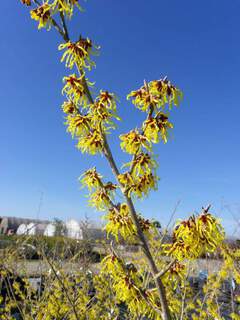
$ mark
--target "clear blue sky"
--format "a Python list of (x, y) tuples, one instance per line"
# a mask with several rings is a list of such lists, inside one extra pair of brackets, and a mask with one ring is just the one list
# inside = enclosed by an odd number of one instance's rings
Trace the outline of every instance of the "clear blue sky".
[[(151, 194), (146, 201), (136, 203), (139, 210), (146, 215), (167, 223), (176, 203), (181, 200), (175, 217), (184, 217), (209, 203), (213, 204), (213, 212), (222, 218), (229, 234), (236, 226), (230, 211), (240, 218), (240, 180), (239, 165), (240, 159), (239, 140), (240, 136), (239, 125), (240, 112), (239, 101), (240, 83), (239, 79), (240, 67), (240, 4), (239, 0), (223, 1), (215, 0), (193, 1), (133, 0), (129, 1), (91, 0), (84, 4), (86, 12), (76, 17), (70, 25), (71, 35), (76, 38), (80, 34), (88, 36), (101, 46), (101, 55), (96, 59), (97, 67), (89, 76), (96, 82), (96, 87), (116, 92), (120, 100), (119, 113), (123, 120), (117, 132), (122, 133), (139, 124), (143, 115), (124, 99), (127, 93), (141, 86), (143, 80), (157, 79), (166, 75), (184, 92), (184, 100), (180, 108), (173, 111), (171, 120), (175, 123), (174, 138), (166, 145), (160, 144), (157, 149), (160, 163), (159, 172), (161, 179), (158, 191)], [(97, 168), (106, 176), (110, 172), (103, 158), (82, 156), (75, 147), (71, 138), (65, 131), (64, 121), (60, 106), (63, 101), (61, 93), (62, 77), (69, 73), (60, 62), (61, 54), (56, 50), (61, 40), (55, 31), (37, 30), (37, 24), (30, 19), (28, 9), (22, 6), (19, 0), (1, 2), (2, 14), (0, 24), (1, 35), (0, 50), (1, 57), (0, 62), (1, 71), (0, 84), (1, 117), (0, 134), (0, 214), (29, 217), (36, 217), (40, 196), (43, 191), (43, 199), (40, 218), (71, 218), (81, 219), (86, 212), (94, 220), (99, 219), (100, 214), (88, 208), (84, 190), (80, 189), (77, 179), (80, 174), (97, 160)], [(111, 137), (110, 142), (119, 165), (128, 158), (120, 152), (117, 138)], [(224, 204), (230, 205), (230, 210), (223, 208)]]

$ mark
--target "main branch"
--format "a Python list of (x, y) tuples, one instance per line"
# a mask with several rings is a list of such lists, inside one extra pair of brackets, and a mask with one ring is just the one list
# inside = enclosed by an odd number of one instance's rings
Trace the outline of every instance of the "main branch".
[[(137, 214), (132, 200), (124, 190), (123, 185), (119, 182), (118, 178), (119, 174), (119, 170), (113, 157), (113, 155), (105, 134), (106, 133), (102, 132), (103, 144), (103, 151), (105, 156), (120, 187), (130, 211), (131, 217), (136, 228), (138, 237), (144, 254), (151, 270), (152, 275), (156, 285), (158, 291), (161, 304), (162, 312), (162, 316), (163, 320), (170, 320), (171, 317), (166, 296), (165, 288), (159, 276), (158, 278), (159, 271), (151, 253), (148, 243), (141, 228)], [(59, 33), (62, 37), (65, 42), (70, 41), (69, 35), (67, 27), (64, 16), (61, 14), (61, 18), (63, 29), (56, 28)], [(84, 88), (90, 104), (94, 104), (94, 100), (89, 89), (84, 73), (82, 69), (78, 68), (78, 73), (82, 76)], [(58, 25), (52, 17), (52, 22), (54, 26)]]

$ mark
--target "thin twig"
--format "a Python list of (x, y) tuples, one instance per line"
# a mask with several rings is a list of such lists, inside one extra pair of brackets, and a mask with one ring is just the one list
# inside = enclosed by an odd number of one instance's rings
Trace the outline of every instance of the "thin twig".
[(164, 276), (176, 262), (178, 260), (176, 259), (172, 260), (165, 268), (166, 269), (164, 269), (158, 273), (159, 274), (154, 275), (154, 279), (160, 278)]
[(69, 39), (69, 35), (65, 19), (63, 12), (60, 12), (60, 16), (62, 24), (63, 29), (65, 34), (66, 39)]

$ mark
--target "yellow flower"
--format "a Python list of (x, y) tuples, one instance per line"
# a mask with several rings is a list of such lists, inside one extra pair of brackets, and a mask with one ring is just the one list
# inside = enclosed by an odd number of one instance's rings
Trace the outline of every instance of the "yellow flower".
[(133, 192), (138, 198), (142, 198), (145, 194), (145, 197), (149, 192), (152, 189), (157, 190), (157, 178), (151, 173), (145, 173), (144, 175), (140, 176), (136, 179), (135, 183), (129, 190), (129, 194)]
[(84, 174), (80, 176), (79, 180), (81, 181), (82, 185), (87, 187), (90, 191), (94, 188), (97, 188), (101, 186), (101, 182), (102, 176), (97, 172), (95, 166), (94, 168), (87, 170)]
[(85, 137), (79, 139), (77, 146), (83, 153), (86, 152), (90, 154), (94, 154), (102, 152), (103, 148), (103, 141), (101, 133), (98, 130), (94, 129), (88, 133)]
[(134, 105), (141, 110), (146, 112), (150, 110), (150, 106), (154, 110), (163, 109), (166, 104), (168, 104), (170, 109), (173, 104), (177, 106), (179, 104), (179, 100), (183, 97), (181, 91), (171, 84), (171, 82), (165, 78), (166, 79), (155, 80), (149, 83), (145, 83), (140, 89), (131, 92), (127, 97), (127, 100), (131, 98)]
[(31, 18), (37, 21), (39, 21), (38, 29), (48, 26), (48, 28), (50, 28), (51, 20), (51, 7), (47, 2), (43, 4), (35, 9), (31, 10), (30, 12)]
[(150, 172), (147, 172), (142, 175), (134, 177), (128, 172), (119, 175), (118, 178), (119, 182), (124, 186), (125, 191), (130, 197), (132, 193), (135, 195), (140, 199), (143, 195), (147, 195), (149, 193), (150, 189), (152, 189), (156, 190), (157, 188), (157, 180), (159, 179)]
[(127, 185), (129, 187), (132, 186), (134, 184), (134, 180), (132, 175), (128, 172), (124, 172), (126, 173), (120, 174), (118, 176), (118, 180), (121, 185), (125, 186), (125, 189)]
[(97, 172), (95, 167), (88, 170), (82, 175), (81, 175), (79, 179), (83, 186), (86, 186), (90, 192), (89, 197), (89, 202), (90, 206), (94, 207), (98, 210), (103, 211), (110, 208), (112, 205), (112, 200), (114, 197), (115, 190), (117, 189), (117, 185), (116, 185), (111, 182), (103, 183), (102, 180), (102, 176)]
[(67, 101), (65, 101), (62, 105), (63, 112), (67, 114), (71, 114), (71, 115), (76, 113), (78, 110), (78, 109), (74, 103), (73, 101), (69, 100)]
[(89, 106), (89, 114), (91, 115), (92, 125), (96, 127), (102, 126), (101, 127), (107, 134), (109, 129), (115, 129), (116, 127), (115, 122), (114, 124), (113, 118), (117, 120), (122, 120), (117, 116), (116, 111), (116, 99), (114, 95), (115, 94), (110, 93), (107, 91), (100, 91), (100, 92), (99, 96), (95, 99), (94, 103)]
[(100, 103), (104, 104), (107, 109), (112, 109), (110, 110), (116, 111), (116, 96), (112, 93), (107, 92), (109, 91), (102, 91), (101, 89), (100, 94), (97, 98), (97, 99)]
[[(112, 281), (114, 290), (118, 301), (124, 302), (127, 306), (130, 313), (129, 318), (133, 319), (137, 319), (139, 315), (144, 316), (149, 319), (161, 320), (161, 316), (155, 312), (151, 305), (153, 305), (158, 309), (157, 302), (157, 296), (154, 297), (154, 293), (142, 288), (143, 286), (142, 275), (137, 269), (133, 263), (126, 263), (121, 259), (114, 254), (111, 254), (103, 259), (102, 264), (102, 272), (104, 271), (111, 276)], [(146, 296), (143, 299), (143, 293)]]
[(223, 228), (217, 219), (208, 213), (206, 215), (205, 213), (198, 216), (199, 217), (192, 216), (187, 220), (183, 221), (176, 225), (173, 235), (173, 243), (170, 245), (166, 245), (167, 251), (168, 253), (174, 255), (178, 260), (182, 260), (186, 258), (191, 259), (199, 258), (202, 254), (215, 251), (217, 247), (221, 244), (224, 238), (224, 233)]
[(72, 115), (68, 115), (66, 119), (67, 119), (66, 123), (64, 123), (68, 126), (67, 131), (71, 133), (72, 137), (76, 136), (79, 137), (79, 136), (88, 134), (90, 129), (90, 118), (89, 120), (88, 116), (83, 116), (79, 114), (73, 116)]
[[(64, 93), (67, 95), (68, 99), (72, 101), (76, 104), (80, 104), (84, 107), (86, 107), (88, 104), (88, 99), (86, 95), (84, 84), (82, 79), (84, 78), (80, 77), (79, 78), (74, 74), (71, 75), (63, 78), (63, 79), (66, 83), (62, 91), (63, 95)], [(87, 84), (91, 85), (90, 83)]]
[(118, 205), (117, 208), (110, 208), (107, 215), (105, 217), (108, 221), (108, 222), (105, 227), (107, 234), (111, 234), (116, 238), (117, 242), (119, 238), (119, 234), (121, 235), (123, 239), (128, 239), (128, 241), (135, 238), (136, 233), (136, 229), (134, 224), (133, 224), (127, 204), (123, 203)]
[(167, 284), (167, 285), (171, 284), (173, 285), (173, 289), (176, 289), (179, 284), (184, 281), (186, 274), (186, 266), (183, 264), (177, 261), (175, 261), (173, 265), (170, 268), (165, 274), (163, 278), (163, 282)]
[(66, 50), (63, 55), (61, 61), (62, 63), (65, 59), (66, 61), (66, 67), (69, 67), (71, 70), (75, 64), (80, 68), (87, 68), (89, 71), (94, 65), (95, 67), (95, 63), (90, 60), (90, 56), (93, 52), (92, 50), (93, 46), (91, 40), (81, 38), (80, 40), (74, 43), (70, 41), (66, 43), (59, 45), (59, 50), (61, 50), (66, 49)]
[(230, 315), (232, 320), (240, 320), (240, 315), (236, 313), (232, 312)]
[(89, 205), (96, 208), (96, 209), (100, 211), (104, 211), (109, 208), (111, 207), (110, 200), (110, 199), (108, 195), (105, 190), (100, 188), (101, 189), (98, 189), (90, 195)]
[(90, 110), (93, 122), (93, 123), (98, 124), (103, 121), (109, 122), (109, 117), (110, 119), (111, 115), (103, 103), (98, 102), (100, 101), (95, 101), (95, 103), (90, 106)]
[(196, 228), (199, 234), (200, 240), (204, 243), (206, 252), (213, 252), (217, 247), (224, 239), (224, 230), (218, 219), (217, 219), (213, 216), (211, 214), (207, 213), (208, 214), (202, 214), (196, 218)]
[(114, 129), (116, 126), (112, 120), (112, 118), (114, 118), (118, 120), (120, 120), (120, 118), (114, 113), (110, 111), (109, 110), (103, 103), (97, 100), (93, 103), (95, 104), (90, 105), (90, 112), (92, 124), (97, 127), (100, 125), (102, 125), (100, 126), (106, 130), (104, 131), (106, 131), (111, 128)]
[(127, 99), (133, 98), (132, 103), (138, 108), (143, 111), (148, 111), (150, 106), (155, 106), (158, 102), (158, 97), (153, 95), (152, 95), (147, 86), (144, 86), (139, 89), (135, 91), (132, 91), (127, 97)]
[[(105, 227), (105, 231), (106, 230), (108, 235), (111, 234), (115, 237), (117, 241), (119, 240), (119, 236), (120, 234), (122, 238), (126, 240), (126, 238), (129, 242), (136, 240), (135, 235), (136, 237), (136, 228), (132, 220), (128, 205), (125, 203), (121, 203), (123, 204), (118, 204), (118, 205), (109, 209), (108, 213), (103, 217), (108, 221)], [(141, 228), (144, 233), (148, 231), (152, 225), (148, 219), (145, 219), (139, 215), (138, 214), (139, 223)]]
[(121, 148), (130, 154), (134, 154), (140, 152), (142, 147), (143, 147), (150, 151), (151, 149), (151, 147), (148, 139), (144, 136), (139, 133), (138, 130), (133, 130), (128, 133), (119, 136), (122, 141), (121, 144)]
[(144, 129), (144, 134), (148, 140), (149, 140), (154, 143), (158, 143), (160, 138), (162, 139), (165, 144), (167, 142), (168, 130), (169, 129), (173, 128), (173, 124), (168, 121), (168, 118), (164, 113), (160, 112), (154, 118), (150, 118), (145, 121), (143, 125)]
[(135, 176), (137, 176), (145, 173), (145, 172), (149, 173), (158, 166), (155, 160), (153, 160), (149, 154), (141, 152), (133, 159), (133, 161), (126, 164), (122, 167), (131, 166), (131, 173)]
[(167, 104), (168, 104), (170, 109), (172, 105), (178, 106), (179, 104), (179, 100), (183, 99), (182, 98), (182, 92), (176, 87), (166, 78), (164, 79), (156, 80), (149, 83), (149, 89), (152, 94), (157, 96), (158, 98), (158, 102), (157, 107), (160, 108), (164, 107), (166, 103)]
[(82, 12), (82, 9), (79, 4), (78, 0), (55, 0), (53, 4), (54, 12), (55, 14), (57, 10), (61, 12), (69, 18), (71, 18), (71, 17), (73, 13), (74, 8), (75, 4)]
[(104, 211), (112, 207), (112, 201), (111, 199), (114, 195), (114, 191), (116, 190), (116, 186), (114, 184), (110, 183), (107, 184), (100, 187), (94, 192), (91, 195), (90, 193), (90, 197), (89, 202), (90, 206), (94, 207), (98, 210), (100, 211)]

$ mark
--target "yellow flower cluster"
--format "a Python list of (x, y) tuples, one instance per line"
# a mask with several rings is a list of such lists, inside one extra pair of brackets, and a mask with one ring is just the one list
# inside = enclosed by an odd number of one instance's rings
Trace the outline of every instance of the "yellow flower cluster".
[[(70, 100), (77, 105), (78, 104), (83, 105), (81, 106), (86, 107), (88, 104), (88, 100), (86, 94), (85, 85), (84, 87), (83, 77), (78, 77), (74, 74), (72, 74), (72, 75), (64, 77), (63, 80), (65, 83), (65, 85), (62, 90), (62, 94), (66, 94), (69, 100)], [(88, 82), (88, 85), (94, 85), (92, 84)]]
[(194, 259), (200, 257), (202, 254), (207, 253), (214, 252), (216, 249), (222, 242), (224, 238), (224, 232), (222, 227), (219, 221), (209, 213), (203, 213), (196, 217), (192, 216), (187, 220), (180, 222), (175, 228), (173, 234), (173, 243), (170, 245), (166, 245), (167, 253), (175, 257), (180, 261), (186, 258), (189, 259)]
[(136, 319), (140, 315), (149, 319), (160, 320), (162, 319), (161, 315), (154, 310), (154, 308), (160, 310), (156, 303), (156, 296), (155, 292), (148, 290), (142, 289), (142, 276), (138, 271), (133, 263), (126, 263), (121, 259), (114, 254), (111, 254), (103, 259), (102, 264), (102, 273), (106, 272), (106, 273), (110, 275), (113, 282), (113, 288), (117, 298), (119, 302), (124, 302), (127, 306), (130, 313), (132, 319)]
[(90, 194), (89, 205), (95, 208), (100, 211), (104, 211), (110, 209), (112, 206), (112, 200), (111, 200), (114, 196), (114, 192), (116, 189), (118, 187), (110, 182), (106, 184), (103, 184), (102, 186), (92, 193)]
[(96, 100), (101, 104), (105, 104), (104, 105), (106, 108), (115, 112), (116, 110), (116, 96), (112, 93), (110, 93), (107, 91), (100, 90), (100, 93)]
[(142, 152), (140, 153), (134, 157), (133, 161), (126, 164), (122, 167), (126, 167), (131, 166), (131, 173), (133, 176), (137, 176), (141, 175), (145, 173), (151, 173), (153, 169), (154, 170), (155, 170), (157, 166), (157, 162), (151, 158), (151, 156), (147, 153)]
[(150, 173), (147, 172), (142, 175), (138, 175), (134, 176), (132, 175), (128, 172), (121, 174), (118, 177), (119, 183), (123, 186), (125, 191), (129, 197), (133, 194), (139, 198), (142, 198), (145, 194), (145, 196), (148, 195), (149, 191), (152, 189), (156, 190), (157, 188), (157, 182), (158, 178), (150, 172)]
[(148, 88), (145, 87), (147, 86), (144, 86), (139, 89), (135, 91), (132, 91), (127, 97), (127, 99), (133, 98), (132, 103), (138, 108), (143, 111), (148, 111), (150, 105), (155, 105), (158, 103), (158, 99), (151, 94)]
[(90, 120), (88, 116), (83, 116), (79, 114), (78, 114), (74, 116), (70, 115), (68, 115), (66, 119), (67, 119), (65, 124), (68, 126), (67, 131), (71, 133), (72, 137), (79, 137), (88, 134), (89, 130), (90, 122)]
[[(83, 10), (82, 9), (79, 4), (79, 0), (56, 0), (52, 1), (49, 0), (45, 1), (40, 5), (39, 5), (34, 9), (30, 11), (31, 18), (39, 22), (38, 29), (45, 27), (50, 28), (52, 23), (51, 17), (55, 14), (59, 12), (63, 15), (69, 18), (71, 18), (75, 6), (79, 8), (79, 10)], [(31, 0), (21, 0), (21, 1), (24, 5), (31, 6), (32, 2)]]
[[(36, 317), (30, 317), (36, 320), (44, 320), (63, 319), (67, 316), (69, 320), (73, 320), (76, 319), (76, 314), (85, 315), (87, 312), (86, 307), (89, 300), (88, 292), (89, 288), (88, 280), (85, 272), (85, 278), (84, 274), (80, 274), (77, 272), (74, 273), (74, 277), (70, 274), (65, 274), (63, 270), (58, 268), (57, 270), (58, 276), (54, 279), (49, 279), (51, 284), (45, 288), (44, 287), (43, 297), (39, 305), (36, 309)], [(72, 307), (70, 301), (75, 301), (75, 308)], [(81, 283), (81, 286), (77, 285), (77, 284)]]
[(158, 97), (159, 101), (157, 106), (160, 108), (164, 106), (165, 104), (169, 104), (170, 109), (172, 105), (178, 106), (179, 104), (179, 100), (183, 99), (182, 98), (182, 92), (175, 86), (166, 78), (164, 79), (157, 80), (150, 82), (149, 87), (150, 92), (155, 96)]
[(149, 155), (144, 152), (144, 149), (148, 151), (151, 155), (152, 151), (152, 143), (157, 143), (161, 140), (165, 143), (167, 142), (169, 129), (173, 128), (173, 124), (168, 119), (168, 114), (163, 110), (168, 103), (169, 110), (173, 104), (178, 106), (179, 99), (181, 96), (181, 92), (165, 78), (165, 79), (156, 80), (146, 83), (140, 89), (130, 93), (127, 98), (133, 98), (132, 100), (133, 104), (143, 111), (148, 112), (147, 119), (143, 122), (141, 130), (136, 129), (120, 136), (121, 142), (121, 148), (128, 153), (134, 155), (132, 161), (123, 166), (130, 166), (130, 171), (123, 174), (119, 175), (119, 180), (127, 192), (128, 196), (130, 196), (132, 192), (140, 198), (144, 195), (147, 195), (150, 189), (155, 189), (156, 191), (158, 178), (155, 172), (152, 171), (156, 169), (156, 163)]
[(145, 83), (140, 89), (131, 92), (127, 97), (127, 100), (131, 98), (134, 105), (141, 110), (147, 112), (151, 108), (156, 110), (162, 108), (167, 104), (168, 104), (170, 108), (173, 104), (177, 106), (179, 103), (179, 99), (182, 98), (182, 92), (173, 85), (166, 79), (155, 80), (149, 83), (150, 84)]
[(148, 112), (147, 119), (143, 122), (141, 130), (136, 129), (120, 136), (121, 142), (121, 148), (128, 153), (134, 155), (132, 161), (123, 166), (130, 166), (130, 171), (123, 174), (119, 175), (119, 182), (123, 185), (129, 197), (133, 193), (140, 198), (144, 195), (147, 195), (150, 189), (155, 189), (156, 191), (158, 178), (155, 172), (152, 171), (156, 169), (156, 163), (149, 155), (144, 152), (144, 149), (151, 153), (152, 153), (152, 143), (157, 143), (161, 140), (166, 144), (168, 137), (168, 130), (173, 128), (173, 124), (168, 120), (168, 114), (163, 110), (168, 103), (169, 110), (173, 104), (178, 106), (179, 99), (181, 96), (181, 92), (166, 79), (156, 80), (146, 83), (140, 89), (130, 93), (127, 98), (133, 98), (132, 101), (136, 107), (143, 111)]
[(130, 154), (134, 154), (138, 153), (141, 149), (143, 147), (148, 150), (150, 151), (151, 149), (150, 143), (148, 139), (143, 135), (138, 132), (138, 130), (133, 130), (125, 134), (120, 135), (120, 139), (122, 140), (121, 144), (121, 148)]
[(102, 183), (101, 180), (103, 177), (97, 172), (95, 167), (90, 169), (89, 169), (82, 175), (81, 175), (79, 179), (82, 185), (86, 187), (91, 191), (93, 188), (97, 188), (101, 186)]
[[(95, 154), (102, 151), (104, 142), (103, 140), (102, 131), (107, 132), (107, 129), (115, 127), (110, 118), (121, 119), (115, 114), (116, 110), (116, 100), (115, 95), (106, 91), (101, 91), (98, 97), (96, 98), (94, 103), (89, 103), (85, 88), (85, 81), (82, 76), (78, 78), (74, 73), (68, 77), (64, 77), (65, 85), (62, 91), (62, 93), (67, 95), (68, 100), (63, 103), (62, 108), (67, 115), (66, 120), (66, 124), (68, 127), (67, 131), (71, 133), (73, 138), (75, 136), (79, 139), (77, 146), (82, 152), (87, 152), (91, 154)], [(88, 112), (83, 115), (80, 113), (81, 111)], [(89, 82), (88, 85), (92, 85)]]
[(139, 178), (135, 180), (135, 184), (130, 191), (131, 192), (132, 192), (137, 195), (136, 196), (140, 198), (144, 195), (148, 195), (149, 191), (152, 189), (157, 190), (157, 177), (155, 176), (151, 173), (146, 173), (142, 175), (138, 177)]
[(154, 143), (158, 143), (160, 139), (165, 143), (167, 142), (168, 133), (168, 129), (169, 129), (173, 128), (173, 124), (168, 121), (168, 116), (162, 112), (159, 112), (155, 117), (151, 117), (144, 122), (143, 127), (144, 134), (146, 138), (150, 141)]
[(73, 138), (76, 137), (78, 138), (77, 148), (81, 150), (81, 152), (95, 155), (97, 153), (101, 153), (103, 149), (103, 145), (104, 143), (100, 126), (99, 128), (100, 123), (98, 123), (98, 126), (93, 124), (93, 120), (92, 116), (90, 112), (85, 115), (81, 115), (81, 114), (75, 104), (70, 100), (66, 102), (65, 101), (62, 107), (67, 115), (65, 124), (67, 125), (67, 131), (70, 132)]
[[(128, 205), (125, 203), (121, 203), (116, 206), (109, 209), (107, 215), (103, 216), (107, 221), (105, 228), (108, 235), (111, 234), (115, 237), (116, 241), (119, 241), (119, 236), (120, 236), (129, 243), (136, 240), (136, 228), (132, 220), (129, 209)], [(147, 219), (145, 219), (139, 215), (138, 216), (139, 223), (142, 230), (145, 234), (148, 233), (152, 226), (151, 222)]]
[[(63, 78), (66, 83), (62, 91), (67, 95), (68, 100), (63, 103), (62, 108), (67, 115), (65, 124), (68, 126), (67, 131), (71, 133), (72, 137), (77, 137), (78, 141), (77, 148), (81, 150), (83, 153), (86, 152), (90, 154), (94, 154), (102, 152), (104, 143), (102, 132), (107, 132), (107, 129), (115, 127), (111, 119), (112, 118), (121, 119), (115, 114), (116, 108), (116, 99), (114, 95), (106, 91), (101, 91), (93, 104), (89, 103), (88, 97), (85, 91), (85, 83), (83, 79), (83, 76), (79, 78), (74, 74)], [(85, 112), (85, 115), (82, 115), (81, 112)]]
[[(77, 147), (83, 152), (94, 154), (102, 152), (104, 145), (103, 135), (111, 128), (116, 128), (112, 119), (121, 120), (116, 114), (116, 97), (107, 91), (101, 91), (93, 103), (92, 92), (89, 90), (94, 86), (85, 77), (85, 69), (89, 70), (96, 64), (91, 60), (90, 56), (97, 53), (98, 47), (94, 46), (89, 38), (81, 38), (75, 42), (69, 41), (59, 46), (59, 50), (64, 50), (61, 61), (65, 61), (65, 66), (71, 69), (75, 66), (81, 76), (78, 76), (74, 73), (63, 78), (64, 86), (61, 92), (66, 95), (67, 99), (63, 104), (62, 108), (66, 116), (67, 131), (71, 133), (72, 137), (77, 137), (78, 140)], [(31, 11), (31, 17), (39, 22), (39, 28), (49, 26), (53, 23), (56, 27), (51, 17), (56, 13), (59, 12), (62, 20), (63, 34), (65, 31), (63, 16), (71, 17), (75, 5), (80, 9), (79, 0), (47, 0), (41, 5)], [(27, 5), (31, 5), (31, 0), (22, 0)]]
[(51, 5), (49, 5), (47, 1), (40, 6), (35, 9), (31, 10), (30, 14), (32, 19), (33, 19), (39, 22), (38, 29), (45, 27), (50, 28), (51, 24), (50, 25), (51, 15)]
[(123, 239), (124, 239), (129, 241), (134, 239), (136, 234), (136, 228), (132, 221), (129, 210), (128, 205), (124, 203), (117, 205), (117, 208), (110, 208), (107, 215), (105, 217), (108, 222), (107, 223), (105, 227), (105, 229), (108, 235), (111, 234), (115, 237), (118, 242), (120, 234)]
[[(79, 139), (77, 146), (82, 152), (87, 152), (91, 154), (102, 152), (104, 142), (103, 140), (102, 131), (107, 132), (107, 129), (114, 128), (114, 124), (110, 118), (121, 119), (115, 114), (116, 110), (116, 100), (115, 95), (106, 91), (101, 91), (93, 104), (90, 104), (85, 91), (85, 84), (82, 77), (79, 78), (74, 74), (64, 78), (66, 83), (62, 91), (67, 95), (68, 100), (63, 103), (62, 108), (67, 115), (65, 124), (68, 126), (67, 131), (71, 133), (72, 137), (76, 137)], [(81, 112), (85, 112), (85, 115), (82, 115)]]
[(90, 206), (95, 208), (99, 211), (105, 211), (105, 210), (110, 208), (111, 207), (110, 200), (108, 193), (102, 188), (100, 188), (91, 194), (90, 195), (89, 200), (89, 204)]
[(74, 103), (73, 101), (69, 100), (67, 101), (66, 101), (62, 104), (62, 108), (63, 112), (67, 114), (68, 115), (72, 115), (78, 112), (78, 108), (77, 107)]
[(72, 69), (75, 65), (79, 67), (80, 69), (83, 68), (90, 70), (95, 64), (90, 58), (90, 54), (93, 54), (93, 45), (91, 40), (82, 38), (80, 40), (74, 43), (73, 44), (70, 40), (66, 43), (62, 44), (59, 45), (59, 50), (61, 50), (66, 49), (66, 50), (63, 55), (61, 61), (62, 63), (65, 59), (66, 60), (65, 64), (68, 68)]
[(100, 91), (100, 92), (99, 96), (95, 99), (94, 104), (89, 105), (89, 112), (91, 116), (92, 125), (95, 127), (99, 127), (100, 125), (107, 133), (107, 130), (111, 128), (115, 128), (115, 125), (111, 118), (114, 118), (120, 120), (116, 113), (116, 98), (114, 94), (107, 91)]
[(240, 248), (230, 249), (225, 245), (221, 247), (221, 252), (224, 259), (224, 263), (222, 269), (219, 274), (223, 280), (226, 278), (227, 274), (233, 273), (232, 274), (237, 284), (240, 285)]
[(171, 285), (174, 291), (184, 280), (187, 272), (185, 264), (183, 264), (177, 261), (175, 261), (175, 262), (165, 274), (162, 278), (164, 284), (168, 285), (169, 286)]
[(109, 209), (112, 208), (113, 204), (112, 200), (114, 197), (115, 190), (117, 189), (117, 186), (111, 182), (105, 183), (102, 182), (102, 176), (98, 173), (97, 172), (95, 167), (93, 168), (88, 170), (82, 175), (81, 175), (79, 179), (83, 186), (87, 187), (91, 193), (89, 195), (89, 205), (96, 208), (96, 209), (100, 211), (104, 211)]
[(71, 18), (72, 14), (73, 14), (74, 6), (78, 7), (79, 10), (82, 10), (81, 6), (79, 5), (79, 1), (77, 0), (55, 0), (53, 3), (53, 12), (55, 13), (59, 11), (60, 12), (67, 16), (69, 18)]
[(103, 148), (103, 143), (104, 143), (101, 132), (100, 131), (96, 129), (92, 129), (88, 134), (84, 136), (79, 139), (77, 144), (77, 148), (81, 150), (82, 153), (88, 153), (94, 155), (98, 153), (101, 153)]

